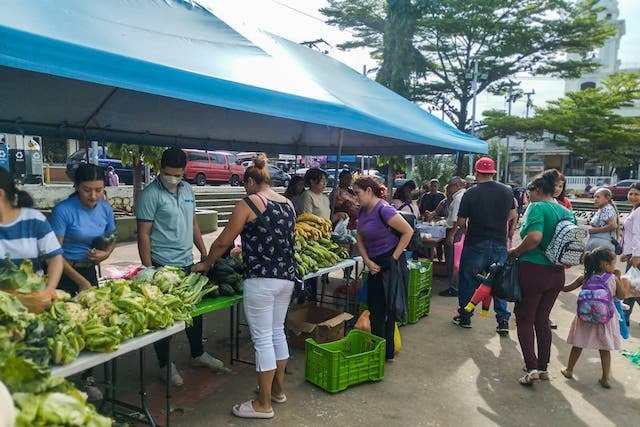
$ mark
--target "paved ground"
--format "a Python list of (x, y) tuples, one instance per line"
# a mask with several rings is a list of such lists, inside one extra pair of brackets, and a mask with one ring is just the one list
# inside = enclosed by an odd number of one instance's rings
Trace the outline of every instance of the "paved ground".
[[(640, 415), (640, 370), (617, 352), (612, 355), (613, 389), (604, 391), (597, 383), (600, 373), (600, 362), (596, 351), (585, 351), (575, 370), (576, 380), (567, 380), (559, 372), (566, 362), (570, 348), (564, 341), (574, 312), (576, 298), (575, 294), (561, 294), (552, 314), (559, 327), (554, 336), (550, 369), (552, 380), (527, 389), (516, 382), (523, 364), (513, 322), (509, 336), (501, 338), (494, 332), (495, 322), (492, 318), (475, 317), (472, 330), (463, 330), (449, 323), (456, 307), (456, 299), (433, 296), (431, 314), (416, 324), (401, 328), (403, 347), (394, 364), (385, 365), (385, 378), (382, 382), (363, 384), (332, 396), (304, 381), (304, 351), (294, 350), (289, 373), (286, 378), (288, 403), (274, 406), (276, 417), (270, 421), (240, 420), (231, 414), (231, 405), (253, 397), (255, 378), (253, 366), (235, 363), (231, 374), (223, 375), (188, 366), (188, 345), (183, 332), (175, 338), (173, 356), (185, 380), (185, 385), (174, 389), (172, 424), (178, 426), (253, 425), (257, 423), (291, 426), (342, 425), (403, 426), (460, 425), (475, 426), (498, 425), (505, 426), (528, 425), (569, 426), (636, 426)], [(228, 362), (228, 314), (224, 312), (205, 316), (206, 349)], [(157, 379), (157, 369), (153, 352), (150, 348), (146, 355), (148, 390), (155, 414), (164, 421), (163, 387)], [(137, 358), (131, 355), (123, 358), (120, 367), (123, 396), (136, 399)], [(116, 267), (138, 262), (135, 243), (120, 244), (109, 262)], [(640, 315), (636, 312), (632, 318), (631, 339), (624, 342), (624, 348), (635, 350), (640, 348)], [(242, 334), (243, 356), (252, 357), (247, 331)], [(445, 286), (440, 278), (434, 281), (434, 294)], [(212, 233), (205, 238), (207, 246), (218, 233)], [(568, 271), (568, 280), (578, 274), (578, 269)]]

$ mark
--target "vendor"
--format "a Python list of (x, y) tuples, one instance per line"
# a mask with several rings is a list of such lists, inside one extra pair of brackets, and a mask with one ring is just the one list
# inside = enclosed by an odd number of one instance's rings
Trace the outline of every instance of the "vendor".
[(64, 252), (64, 269), (62, 279), (58, 287), (73, 296), (78, 292), (98, 285), (96, 266), (110, 256), (115, 246), (115, 222), (114, 215), (111, 205), (105, 200), (104, 193), (105, 186), (104, 181), (104, 168), (91, 164), (81, 164), (75, 172), (74, 181), (75, 192), (66, 199), (60, 202), (54, 207), (50, 220), (53, 230), (61, 245)]
[(46, 260), (48, 270), (46, 292), (53, 302), (55, 298), (55, 291), (61, 276), (63, 268), (62, 250), (49, 224), (41, 212), (32, 208), (33, 200), (27, 192), (16, 189), (14, 180), (6, 169), (0, 167), (0, 267), (4, 264), (6, 257), (9, 256), (12, 262), (18, 265), (25, 259), (31, 260), (34, 273), (43, 274), (41, 262), (41, 256)]
[[(143, 267), (153, 267), (174, 266), (189, 272), (193, 264), (193, 249), (194, 243), (203, 258), (208, 254), (196, 217), (195, 206), (195, 197), (191, 185), (183, 181), (187, 160), (185, 152), (178, 148), (169, 148), (163, 152), (160, 165), (160, 174), (145, 187), (138, 200), (136, 207), (138, 242), (138, 250)], [(204, 367), (221, 373), (228, 372), (223, 362), (205, 351), (203, 343), (203, 319), (202, 315), (193, 317), (193, 324), (185, 329), (189, 343), (191, 358), (190, 365), (198, 367)], [(160, 369), (160, 376), (163, 381), (170, 381), (175, 386), (183, 386), (183, 379), (174, 363), (170, 363), (169, 379), (165, 371), (170, 357), (169, 337), (154, 343)], [(224, 249), (229, 251), (233, 241)]]
[(349, 222), (348, 229), (357, 229), (357, 219), (360, 206), (359, 205), (353, 189), (351, 187), (353, 180), (353, 178), (349, 170), (342, 170), (339, 175), (339, 185), (330, 193), (329, 197), (332, 210), (334, 213), (345, 212), (349, 217)]

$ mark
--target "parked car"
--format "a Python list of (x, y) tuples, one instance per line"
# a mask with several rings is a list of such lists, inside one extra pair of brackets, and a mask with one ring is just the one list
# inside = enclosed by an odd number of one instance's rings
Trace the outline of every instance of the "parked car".
[(185, 171), (185, 179), (189, 182), (202, 186), (208, 183), (228, 183), (233, 186), (238, 186), (243, 182), (244, 174), (244, 168), (238, 162), (234, 154), (230, 152), (222, 151), (212, 151), (183, 149), (187, 156), (187, 163)]
[(289, 174), (285, 172), (281, 169), (277, 167), (272, 165), (268, 165), (268, 168), (271, 179), (271, 184), (274, 186), (281, 186), (288, 187), (291, 178)]
[[(108, 166), (112, 166), (117, 174), (118, 174), (120, 183), (129, 185), (133, 184), (133, 169), (130, 167), (125, 167), (120, 159), (110, 157), (107, 148), (103, 146), (98, 146), (98, 165), (106, 169)], [(73, 181), (77, 169), (80, 165), (87, 162), (87, 150), (81, 149), (69, 156), (66, 163), (66, 175)]]
[(592, 188), (590, 192), (592, 196), (598, 188), (606, 188), (610, 190), (612, 194), (612, 198), (615, 200), (627, 200), (627, 194), (631, 185), (640, 182), (640, 180), (634, 179), (625, 179), (627, 180), (622, 180), (615, 184), (611, 185), (604, 185)]

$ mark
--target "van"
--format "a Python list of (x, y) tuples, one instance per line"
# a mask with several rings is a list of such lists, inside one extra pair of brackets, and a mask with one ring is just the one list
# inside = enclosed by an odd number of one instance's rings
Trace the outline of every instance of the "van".
[(227, 183), (233, 186), (238, 186), (243, 182), (244, 174), (244, 169), (237, 161), (236, 157), (233, 153), (224, 151), (210, 151), (190, 149), (184, 149), (187, 159), (187, 163), (185, 171), (185, 179), (189, 182), (201, 186), (207, 183)]

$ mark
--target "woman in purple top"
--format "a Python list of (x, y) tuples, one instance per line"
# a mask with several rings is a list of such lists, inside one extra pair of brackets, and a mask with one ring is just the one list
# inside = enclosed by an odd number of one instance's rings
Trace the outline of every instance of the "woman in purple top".
[(381, 198), (383, 191), (382, 187), (370, 177), (362, 177), (355, 182), (353, 188), (361, 207), (358, 219), (358, 236), (357, 243), (359, 251), (369, 272), (367, 295), (367, 302), (370, 312), (371, 329), (372, 333), (386, 339), (386, 360), (394, 360), (394, 337), (395, 319), (386, 316), (386, 300), (384, 292), (383, 273), (390, 268), (392, 262), (399, 260), (404, 261), (403, 252), (409, 243), (413, 230), (406, 220), (391, 206)]

